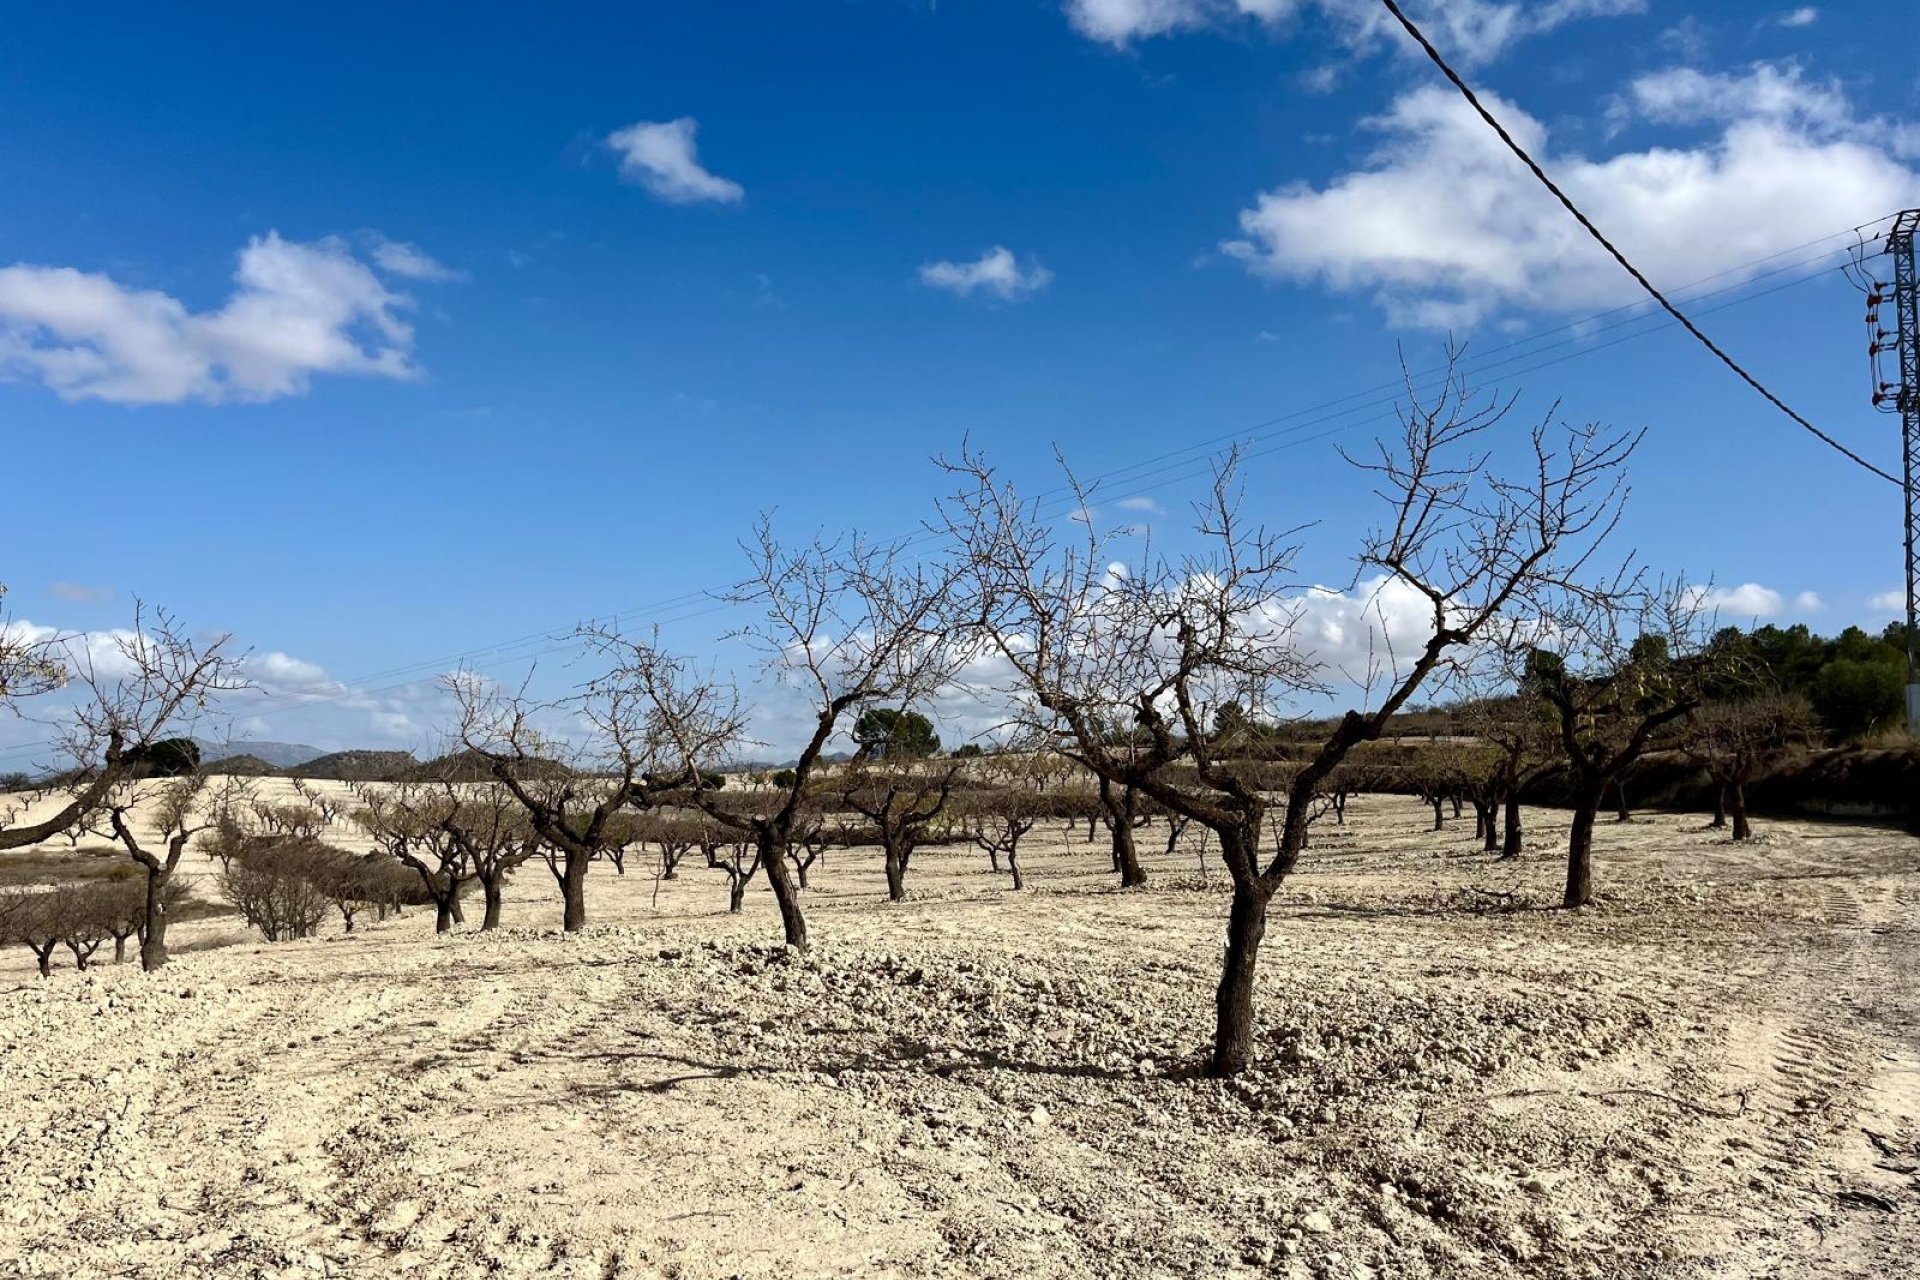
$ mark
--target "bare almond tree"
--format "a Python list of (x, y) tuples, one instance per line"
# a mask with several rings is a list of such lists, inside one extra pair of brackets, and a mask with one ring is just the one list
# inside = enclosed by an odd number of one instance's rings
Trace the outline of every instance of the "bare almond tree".
[(218, 695), (248, 687), (237, 656), (228, 653), (225, 635), (205, 642), (192, 637), (168, 614), (135, 607), (132, 629), (94, 645), (85, 636), (58, 636), (23, 647), (6, 641), (4, 627), (0, 627), (0, 666), (8, 666), (8, 701), (15, 690), (45, 691), (51, 681), (75, 691), (72, 701), (52, 720), (55, 750), (69, 763), (58, 788), (64, 800), (55, 814), (41, 820), (0, 826), (0, 850), (35, 844), (65, 833), (97, 814), (113, 790), (129, 777), (138, 761), (156, 744), (205, 711)]
[[(1374, 739), (1420, 687), (1445, 675), (1490, 624), (1543, 589), (1577, 574), (1615, 520), (1633, 437), (1608, 437), (1592, 427), (1568, 430), (1557, 448), (1549, 422), (1533, 429), (1523, 474), (1509, 481), (1490, 471), (1487, 442), (1511, 404), (1478, 399), (1451, 373), (1430, 401), (1411, 392), (1398, 438), (1358, 465), (1375, 479), (1388, 518), (1363, 544), (1358, 565), (1425, 603), (1431, 633), (1408, 653), (1388, 652), (1367, 709), (1346, 712), (1290, 775), (1271, 853), (1260, 849), (1270, 800), (1213, 746), (1212, 718), (1228, 702), (1265, 715), (1324, 687), (1320, 666), (1296, 644), (1289, 541), (1241, 522), (1236, 456), (1222, 463), (1196, 526), (1206, 549), (1174, 561), (1145, 550), (1128, 560), (1086, 520), (1080, 533), (1066, 539), (975, 456), (951, 465), (965, 487), (945, 508), (945, 523), (971, 579), (971, 633), (1014, 673), (1012, 695), (1028, 728), (1057, 736), (1064, 752), (1114, 784), (1135, 786), (1166, 809), (1198, 821), (1216, 837), (1233, 885), (1226, 953), (1215, 1001), (1214, 1074), (1244, 1070), (1253, 1052), (1254, 979), (1270, 901), (1298, 862), (1327, 777), (1358, 744)], [(1106, 725), (1135, 725), (1149, 744), (1142, 750), (1115, 752)], [(1169, 775), (1175, 761), (1188, 767), (1178, 781)], [(1078, 491), (1082, 511), (1095, 495)]]
[[(698, 769), (681, 769), (675, 755), (677, 746), (643, 691), (624, 683), (617, 665), (571, 694), (548, 702), (530, 699), (524, 690), (511, 694), (462, 672), (444, 682), (460, 703), (460, 742), (524, 811), (540, 851), (562, 892), (564, 932), (577, 932), (587, 924), (585, 884), (591, 864), (641, 837), (625, 810), (654, 808), (656, 794), (686, 785), (698, 787)], [(584, 726), (584, 736), (573, 742), (540, 728), (547, 721)], [(582, 641), (591, 652), (609, 652), (601, 631), (582, 627)]]
[(1746, 803), (1746, 787), (1769, 759), (1818, 740), (1818, 720), (1805, 695), (1767, 690), (1707, 702), (1693, 714), (1682, 748), (1705, 769), (1718, 794), (1715, 826), (1722, 826), (1730, 817), (1732, 840), (1749, 841), (1753, 834)]
[[(751, 838), (779, 908), (786, 945), (805, 951), (809, 939), (798, 886), (785, 857), (807, 820), (808, 790), (824, 753), (856, 709), (875, 705), (906, 706), (922, 701), (946, 683), (957, 663), (947, 615), (956, 574), (949, 568), (910, 563), (898, 543), (874, 543), (858, 535), (839, 540), (819, 538), (793, 547), (780, 541), (764, 516), (745, 550), (751, 571), (726, 599), (759, 615), (736, 634), (761, 651), (774, 685), (806, 706), (807, 737), (778, 784), (744, 810), (699, 787), (681, 785), (672, 798)], [(616, 680), (647, 698), (665, 735), (677, 744), (678, 778), (697, 777), (707, 762), (747, 740), (737, 691), (702, 678), (652, 644), (634, 642), (609, 629), (599, 633), (606, 653), (618, 655)]]
[[(106, 827), (146, 875), (141, 957), (143, 970), (151, 972), (164, 966), (169, 960), (166, 941), (170, 905), (178, 901), (171, 880), (191, 839), (212, 826), (225, 807), (219, 788), (210, 788), (208, 774), (196, 773), (158, 783), (120, 785), (105, 803)], [(145, 808), (143, 825), (154, 835), (146, 840), (136, 831), (134, 813), (137, 804)]]
[[(1538, 697), (1512, 691), (1502, 675), (1491, 675), (1483, 663), (1475, 685), (1477, 695), (1461, 709), (1461, 726), (1480, 741), (1493, 756), (1488, 771), (1488, 799), (1502, 811), (1498, 851), (1502, 861), (1518, 859), (1523, 851), (1524, 835), (1521, 794), (1552, 771), (1562, 759), (1557, 725)], [(1488, 851), (1494, 849), (1489, 835)]]
[(836, 789), (843, 804), (872, 823), (883, 852), (889, 901), (903, 901), (907, 895), (905, 881), (914, 852), (928, 839), (934, 824), (948, 808), (959, 766), (929, 769), (912, 763), (894, 764), (882, 762), (843, 770)]
[(360, 806), (350, 817), (379, 850), (414, 872), (436, 907), (435, 933), (449, 933), (462, 914), (459, 899), (462, 887), (475, 873), (467, 861), (466, 847), (449, 829), (459, 804), (458, 798), (430, 782), (412, 780), (391, 784), (354, 784)]
[(1606, 791), (1639, 761), (1661, 732), (1692, 713), (1720, 672), (1707, 646), (1704, 592), (1682, 582), (1628, 585), (1608, 590), (1558, 590), (1545, 597), (1535, 624), (1503, 640), (1520, 691), (1541, 700), (1550, 711), (1570, 776), (1573, 802), (1563, 906), (1574, 909), (1591, 903), (1593, 888), (1593, 830)]

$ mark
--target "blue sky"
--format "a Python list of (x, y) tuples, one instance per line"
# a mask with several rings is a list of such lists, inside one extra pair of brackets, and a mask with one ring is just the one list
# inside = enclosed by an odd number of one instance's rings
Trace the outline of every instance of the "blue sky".
[[(331, 746), (422, 744), (437, 713), (430, 677), (468, 651), (720, 585), (739, 570), (735, 541), (769, 507), (786, 530), (913, 531), (942, 485), (926, 460), (969, 437), (1013, 475), (1049, 486), (1055, 445), (1089, 476), (1129, 468), (1095, 516), (1176, 526), (1193, 486), (1163, 456), (1208, 440), (1253, 436), (1252, 508), (1277, 525), (1317, 521), (1302, 569), (1319, 582), (1346, 582), (1365, 491), (1333, 450), (1380, 429), (1384, 406), (1334, 419), (1317, 407), (1392, 382), (1398, 352), (1425, 368), (1451, 331), (1523, 409), (1648, 429), (1624, 538), (1652, 564), (1720, 583), (1729, 615), (1884, 625), (1898, 577), (1898, 495), (1806, 438), (1635, 301), (1631, 288), (1538, 194), (1364, 0), (1048, 0), (944, 5), (864, 2), (605, 7), (354, 6), (32, 6), (10, 14), (0, 71), (0, 408), (16, 462), (0, 566), (15, 624), (95, 631), (126, 624), (136, 594), (254, 650), (275, 706), (251, 732)], [(1702, 321), (1802, 411), (1884, 466), (1897, 458), (1897, 424), (1869, 410), (1860, 298), (1835, 270), (1846, 229), (1920, 200), (1920, 85), (1882, 10), (1666, 0), (1431, 0), (1409, 6), (1608, 230), (1667, 288), (1711, 277)], [(711, 652), (724, 614), (651, 609), (679, 649)]]

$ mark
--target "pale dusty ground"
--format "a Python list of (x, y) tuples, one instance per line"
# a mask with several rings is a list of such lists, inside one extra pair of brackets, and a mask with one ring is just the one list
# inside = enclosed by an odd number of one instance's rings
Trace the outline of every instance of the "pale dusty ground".
[(188, 953), (154, 979), (126, 968), (34, 981), (24, 949), (0, 957), (0, 1276), (740, 1276), (1833, 1277), (1907, 1274), (1920, 1241), (1920, 840), (1868, 827), (1762, 822), (1762, 843), (1738, 849), (1691, 817), (1654, 816), (1600, 829), (1599, 908), (1576, 914), (1526, 908), (1554, 900), (1563, 822), (1535, 812), (1527, 863), (1501, 867), (1473, 851), (1466, 826), (1435, 837), (1417, 803), (1365, 797), (1321, 837), (1275, 910), (1261, 967), (1262, 1067), (1231, 1086), (1189, 1076), (1205, 1040), (1225, 906), (1217, 863), (1202, 886), (1193, 849), (1151, 860), (1152, 890), (1112, 890), (1101, 850), (1052, 832), (1026, 856), (1033, 891), (1015, 896), (973, 850), (923, 850), (906, 905), (883, 903), (877, 851), (835, 853), (809, 893), (815, 954), (786, 958), (762, 883), (732, 919), (719, 873), (687, 867), (676, 882), (595, 869), (586, 935), (557, 935), (558, 899), (538, 864), (522, 871), (501, 934), (433, 938), (426, 910), (345, 936), (268, 947), (228, 921), (175, 927)]

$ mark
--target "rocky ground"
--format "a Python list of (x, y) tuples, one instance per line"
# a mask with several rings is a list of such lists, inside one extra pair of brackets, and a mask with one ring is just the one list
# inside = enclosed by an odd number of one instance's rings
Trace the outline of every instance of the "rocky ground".
[(1905, 1274), (1920, 1238), (1920, 840), (1872, 827), (1763, 822), (1759, 843), (1738, 848), (1691, 817), (1652, 815), (1601, 830), (1596, 909), (1554, 911), (1561, 817), (1535, 812), (1527, 860), (1499, 865), (1411, 801), (1365, 797), (1321, 837), (1275, 911), (1261, 967), (1261, 1065), (1230, 1084), (1199, 1077), (1226, 904), (1220, 872), (1192, 845), (1152, 861), (1148, 891), (1112, 890), (1099, 849), (1052, 831), (1026, 854), (1030, 891), (1016, 895), (969, 849), (923, 851), (905, 904), (885, 904), (876, 852), (832, 853), (809, 893), (816, 950), (789, 957), (759, 882), (743, 916), (727, 917), (722, 876), (689, 866), (673, 881), (595, 871), (587, 933), (562, 937), (544, 868), (523, 870), (502, 932), (434, 938), (423, 911), (342, 936), (272, 946), (245, 939), (231, 918), (177, 927), (186, 953), (153, 978), (124, 967), (35, 981), (26, 951), (0, 955), (0, 1274), (40, 1277), (466, 1276), (669, 1277), (1831, 1277)]

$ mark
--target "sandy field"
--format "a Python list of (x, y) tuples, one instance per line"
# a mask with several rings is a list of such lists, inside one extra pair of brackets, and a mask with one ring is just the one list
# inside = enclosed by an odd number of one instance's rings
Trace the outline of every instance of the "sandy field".
[(1103, 846), (1036, 831), (1019, 895), (973, 850), (925, 849), (911, 871), (912, 901), (885, 903), (878, 851), (832, 852), (809, 893), (814, 953), (786, 955), (762, 880), (729, 917), (724, 876), (692, 865), (663, 882), (635, 855), (624, 878), (595, 868), (586, 933), (558, 934), (559, 895), (538, 863), (519, 873), (501, 932), (433, 937), (430, 909), (305, 942), (265, 945), (229, 917), (174, 926), (175, 964), (151, 978), (126, 965), (35, 980), (24, 948), (0, 956), (0, 1275), (34, 1277), (1288, 1277), (1860, 1277), (1910, 1275), (1920, 1234), (1920, 839), (1866, 826), (1760, 821), (1760, 841), (1738, 848), (1694, 817), (1650, 815), (1599, 830), (1596, 908), (1554, 911), (1564, 816), (1532, 811), (1528, 857), (1516, 867), (1476, 852), (1469, 822), (1436, 835), (1417, 801), (1363, 796), (1317, 838), (1301, 873), (1277, 902), (1262, 960), (1259, 1068), (1229, 1084), (1198, 1077), (1227, 906), (1221, 871), (1188, 846), (1150, 859), (1149, 890), (1114, 889)]

